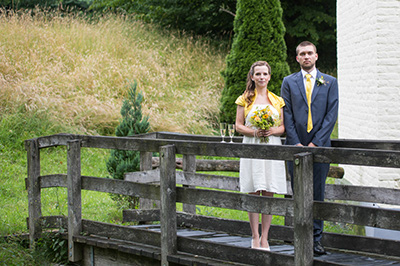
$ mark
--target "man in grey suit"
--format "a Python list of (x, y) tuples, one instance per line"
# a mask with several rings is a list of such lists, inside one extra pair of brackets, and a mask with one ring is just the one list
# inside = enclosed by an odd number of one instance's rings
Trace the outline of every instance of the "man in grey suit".
[[(284, 78), (281, 89), (281, 96), (284, 100), (286, 105), (284, 108), (284, 123), (286, 131), (286, 145), (291, 145), (315, 147), (331, 147), (330, 136), (337, 120), (338, 108), (338, 86), (336, 78), (326, 74), (321, 73), (315, 66), (318, 56), (316, 46), (310, 42), (306, 41), (299, 44), (296, 49), (296, 59), (301, 68), (300, 72), (294, 73)], [(313, 178), (314, 200), (323, 201), (325, 192), (325, 183), (329, 169), (329, 164), (315, 163), (313, 169)], [(321, 244), (321, 240), (323, 229), (323, 221), (319, 220), (314, 220), (314, 255), (321, 255), (326, 254), (325, 248)], [(293, 161), (288, 162), (288, 170), (293, 182)]]

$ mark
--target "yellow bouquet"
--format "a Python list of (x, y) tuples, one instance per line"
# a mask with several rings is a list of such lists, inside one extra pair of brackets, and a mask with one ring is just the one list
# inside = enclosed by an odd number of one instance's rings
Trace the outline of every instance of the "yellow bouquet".
[[(250, 118), (250, 123), (254, 126), (260, 129), (264, 130), (268, 130), (272, 127), (279, 126), (281, 121), (280, 122), (279, 116), (275, 115), (268, 105), (266, 107), (262, 109), (258, 109), (258, 108), (255, 110)], [(261, 140), (262, 143), (268, 143), (269, 141), (269, 137), (262, 137)]]

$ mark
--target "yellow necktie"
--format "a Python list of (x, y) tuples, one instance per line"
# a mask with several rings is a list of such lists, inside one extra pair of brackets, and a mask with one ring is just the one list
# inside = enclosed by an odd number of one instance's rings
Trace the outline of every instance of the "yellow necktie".
[(308, 105), (308, 117), (307, 132), (309, 133), (312, 129), (313, 128), (311, 110), (311, 94), (312, 84), (310, 78), (311, 78), (311, 74), (306, 74), (306, 93)]

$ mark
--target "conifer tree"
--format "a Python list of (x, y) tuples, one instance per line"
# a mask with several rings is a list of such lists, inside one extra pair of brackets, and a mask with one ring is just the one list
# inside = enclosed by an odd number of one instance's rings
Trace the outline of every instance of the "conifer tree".
[[(128, 97), (123, 102), (121, 109), (122, 118), (116, 130), (116, 136), (121, 137), (131, 136), (148, 132), (150, 127), (148, 120), (148, 116), (142, 116), (141, 104), (143, 100), (142, 94), (136, 92), (137, 84), (135, 80), (134, 84), (131, 84), (128, 89)], [(124, 180), (124, 174), (128, 172), (140, 171), (140, 151), (118, 150), (112, 150), (109, 158), (106, 163), (107, 169), (112, 178)], [(137, 197), (117, 195), (111, 195), (112, 199), (118, 202), (122, 205), (128, 205), (127, 208), (136, 208), (139, 202)]]
[(236, 113), (235, 99), (245, 91), (247, 74), (252, 64), (256, 61), (262, 60), (268, 62), (272, 68), (271, 79), (268, 85), (269, 90), (279, 95), (282, 78), (289, 74), (289, 67), (286, 62), (287, 50), (284, 38), (285, 32), (285, 28), (282, 19), (282, 9), (279, 0), (237, 0), (236, 14), (234, 22), (234, 37), (231, 50), (226, 59), (226, 69), (222, 74), (225, 80), (225, 86), (222, 92), (220, 111), (220, 121), (232, 123), (235, 121)]

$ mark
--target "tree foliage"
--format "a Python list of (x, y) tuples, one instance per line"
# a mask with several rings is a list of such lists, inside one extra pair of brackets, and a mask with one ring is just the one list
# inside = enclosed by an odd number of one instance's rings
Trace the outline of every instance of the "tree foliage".
[(295, 50), (298, 44), (305, 40), (311, 41), (317, 46), (319, 57), (317, 66), (325, 72), (335, 74), (337, 62), (336, 35), (336, 0), (316, 0), (312, 1), (300, 0), (281, 0), (281, 4), (284, 11), (283, 14), (283, 20), (286, 27), (286, 32), (285, 39), (288, 49), (288, 62), (291, 67), (292, 71), (297, 71), (299, 67), (295, 59), (296, 54)]
[(88, 9), (91, 3), (91, 0), (0, 0), (0, 7), (8, 9), (18, 10), (19, 9), (33, 9), (39, 7), (39, 8), (62, 9), (66, 9), (67, 7), (82, 10)]
[(226, 60), (227, 64), (226, 70), (222, 73), (225, 79), (225, 86), (222, 93), (220, 120), (231, 123), (235, 122), (236, 110), (235, 99), (243, 93), (246, 87), (247, 74), (252, 64), (256, 61), (263, 60), (268, 62), (272, 68), (271, 79), (268, 85), (268, 89), (274, 93), (279, 94), (281, 82), (284, 76), (289, 75), (289, 68), (286, 62), (286, 47), (284, 39), (285, 29), (282, 20), (282, 11), (279, 0), (238, 0), (236, 15), (234, 23), (234, 38), (231, 50)]
[(109, 9), (117, 11), (123, 11), (135, 14), (146, 21), (154, 22), (163, 26), (168, 26), (194, 34), (218, 36), (225, 35), (232, 30), (233, 15), (226, 11), (233, 10), (237, 1), (229, 0), (140, 0), (95, 0), (91, 8), (99, 10), (105, 10)]
[[(142, 94), (136, 91), (137, 84), (135, 81), (128, 89), (128, 97), (123, 102), (121, 109), (122, 120), (116, 129), (116, 136), (121, 137), (132, 136), (138, 134), (146, 133), (149, 131), (150, 127), (148, 120), (148, 116), (142, 116), (141, 104), (143, 100)], [(120, 150), (112, 150), (109, 158), (106, 163), (107, 169), (112, 178), (123, 180), (125, 173), (139, 171), (140, 169), (140, 151)], [(122, 204), (128, 203), (128, 208), (135, 208), (138, 204), (138, 198), (128, 196), (114, 195), (112, 198)]]

